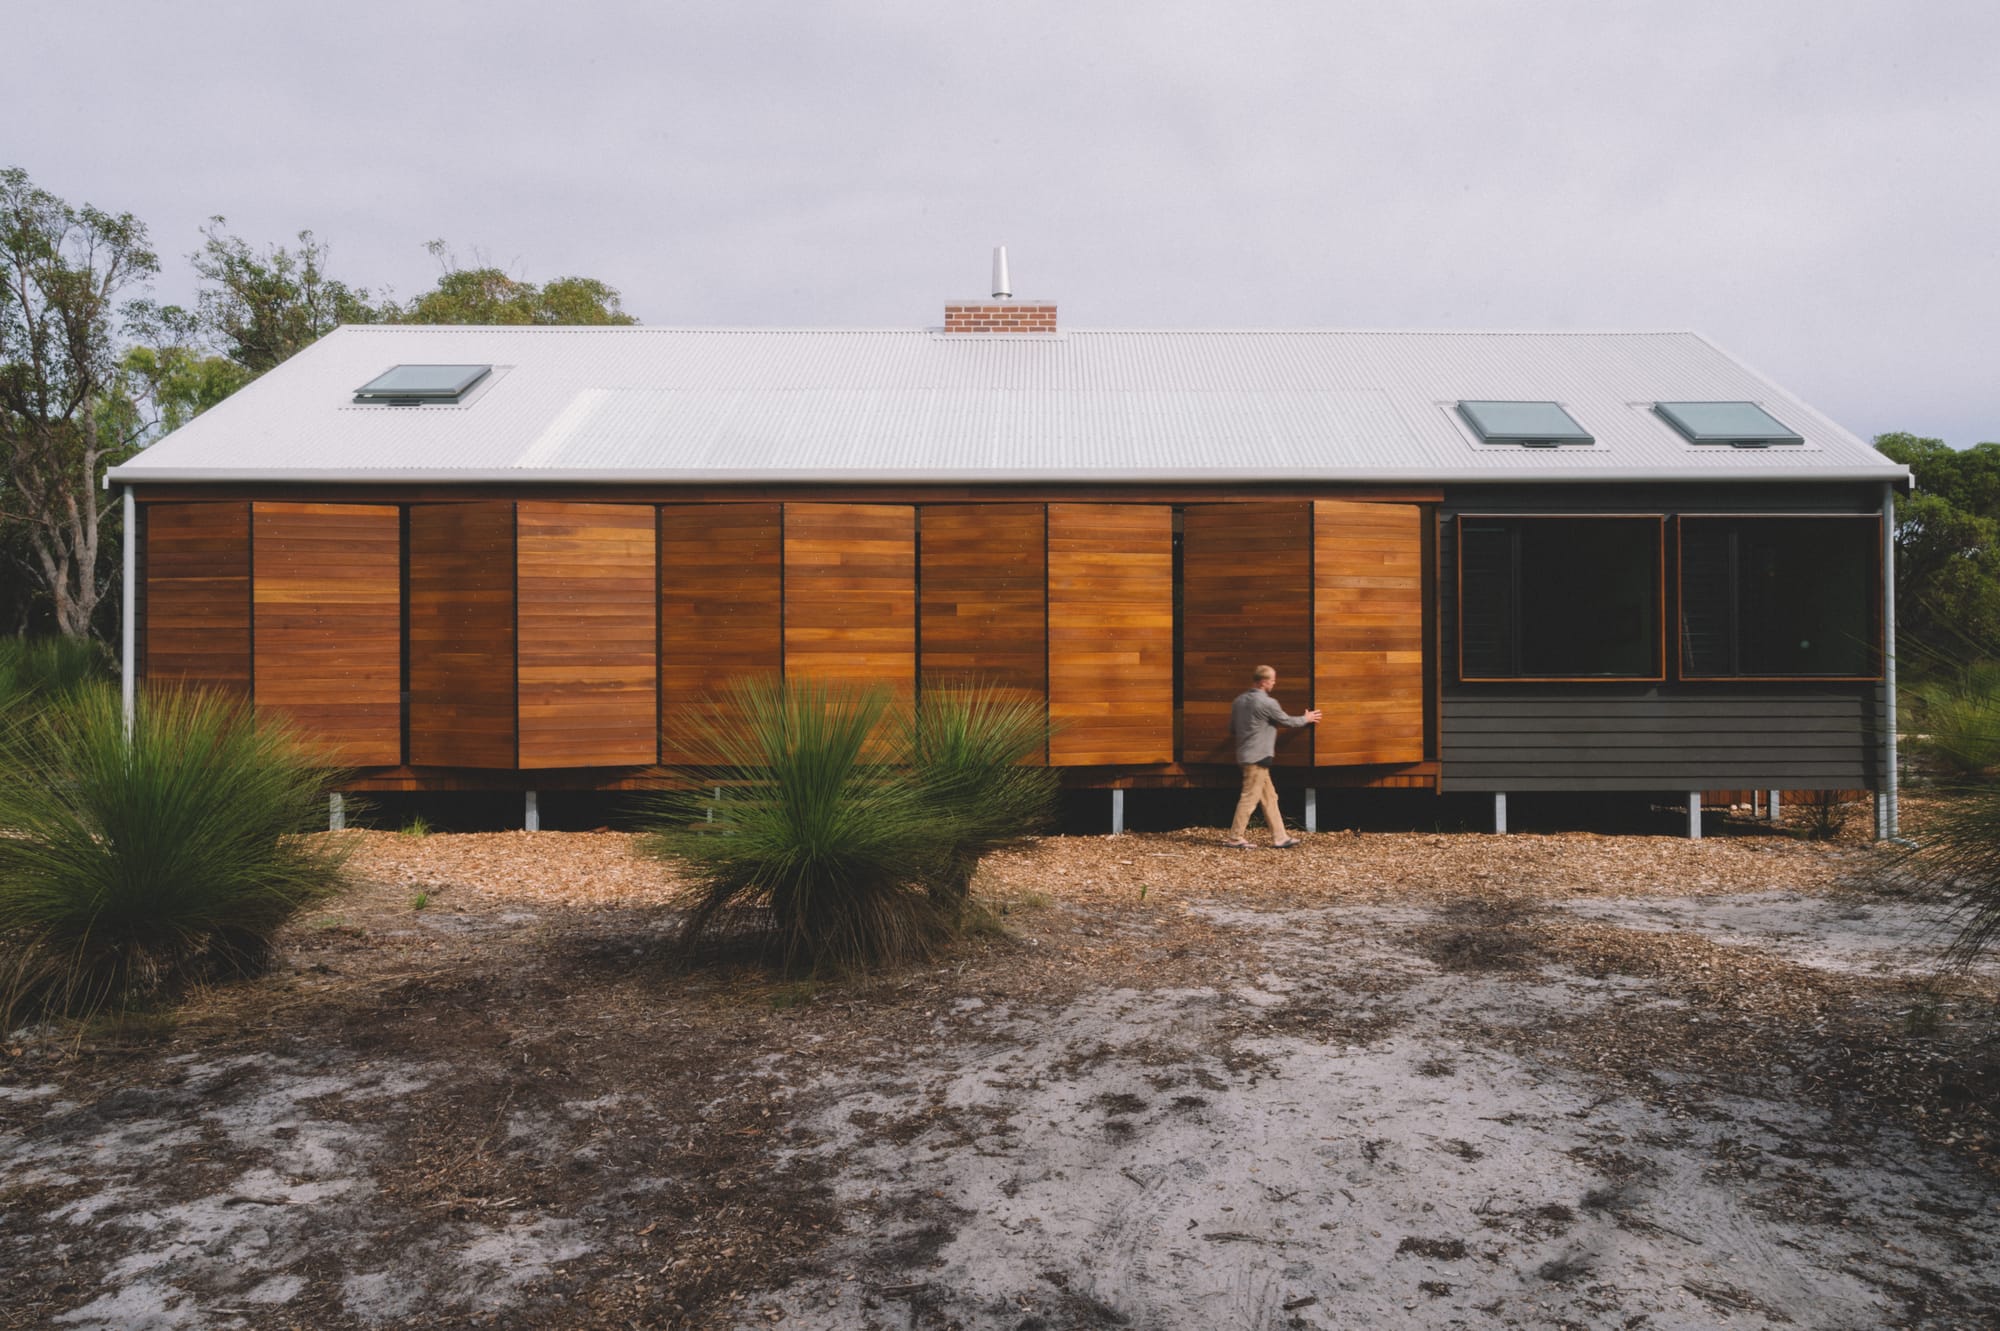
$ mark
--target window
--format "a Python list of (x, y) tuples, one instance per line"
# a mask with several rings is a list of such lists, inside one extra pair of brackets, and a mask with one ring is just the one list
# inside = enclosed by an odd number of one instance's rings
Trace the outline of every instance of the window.
[(1680, 518), (1679, 600), (1681, 673), (1685, 678), (1877, 678), (1881, 672), (1880, 520), (1872, 516), (1693, 516)]
[(1552, 401), (1484, 401), (1464, 400), (1457, 403), (1459, 412), (1484, 444), (1525, 447), (1589, 446), (1595, 441), (1560, 404)]
[(456, 404), (472, 388), (486, 378), (492, 371), (491, 365), (397, 365), (354, 391), (354, 401), (358, 404), (416, 405), (428, 403)]
[(1463, 515), (1458, 518), (1459, 572), (1460, 679), (1469, 681), (1513, 679), (1659, 679), (1664, 676), (1660, 615), (1664, 519), (1658, 516), (1490, 517)]
[(1655, 411), (1692, 444), (1750, 448), (1803, 445), (1803, 438), (1777, 420), (1754, 402), (1655, 402)]

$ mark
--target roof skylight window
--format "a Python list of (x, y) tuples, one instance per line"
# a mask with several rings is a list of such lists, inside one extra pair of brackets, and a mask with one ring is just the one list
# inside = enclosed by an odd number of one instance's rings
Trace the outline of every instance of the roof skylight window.
[(489, 375), (493, 368), (489, 365), (397, 365), (354, 391), (355, 403), (375, 403), (393, 405), (450, 404), (459, 402), (465, 394)]
[(1545, 448), (1593, 445), (1594, 437), (1582, 428), (1559, 403), (1551, 401), (1486, 401), (1462, 400), (1457, 405), (1461, 415), (1485, 444)]
[(1747, 448), (1804, 444), (1803, 438), (1777, 420), (1755, 403), (1744, 401), (1715, 402), (1655, 402), (1655, 411), (1691, 443), (1702, 445), (1724, 445)]

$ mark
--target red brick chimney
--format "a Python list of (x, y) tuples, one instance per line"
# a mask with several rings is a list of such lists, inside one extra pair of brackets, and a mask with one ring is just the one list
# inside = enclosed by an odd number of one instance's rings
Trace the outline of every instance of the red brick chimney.
[(995, 248), (993, 264), (993, 290), (991, 299), (949, 303), (946, 307), (944, 331), (948, 333), (1053, 333), (1057, 331), (1056, 306), (1052, 303), (1013, 299), (1004, 245)]

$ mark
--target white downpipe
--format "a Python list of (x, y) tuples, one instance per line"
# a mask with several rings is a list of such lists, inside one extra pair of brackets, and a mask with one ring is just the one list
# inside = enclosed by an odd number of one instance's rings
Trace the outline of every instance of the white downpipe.
[(1884, 774), (1882, 788), (1877, 801), (1877, 835), (1879, 840), (1894, 841), (1899, 840), (1898, 734), (1898, 707), (1895, 634), (1894, 509), (1894, 485), (1885, 484), (1883, 490), (1882, 570), (1885, 716), (1884, 735)]
[(124, 734), (128, 744), (132, 736), (136, 709), (136, 601), (137, 533), (136, 502), (133, 487), (125, 486), (122, 493), (122, 519), (121, 693)]

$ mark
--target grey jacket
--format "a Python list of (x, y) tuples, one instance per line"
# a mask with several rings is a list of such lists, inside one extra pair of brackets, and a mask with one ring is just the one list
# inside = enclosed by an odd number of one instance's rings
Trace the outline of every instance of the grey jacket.
[(1266, 762), (1274, 757), (1276, 727), (1298, 728), (1309, 724), (1304, 717), (1287, 714), (1267, 692), (1253, 687), (1234, 699), (1231, 711), (1231, 732), (1236, 748), (1238, 763), (1246, 765)]

